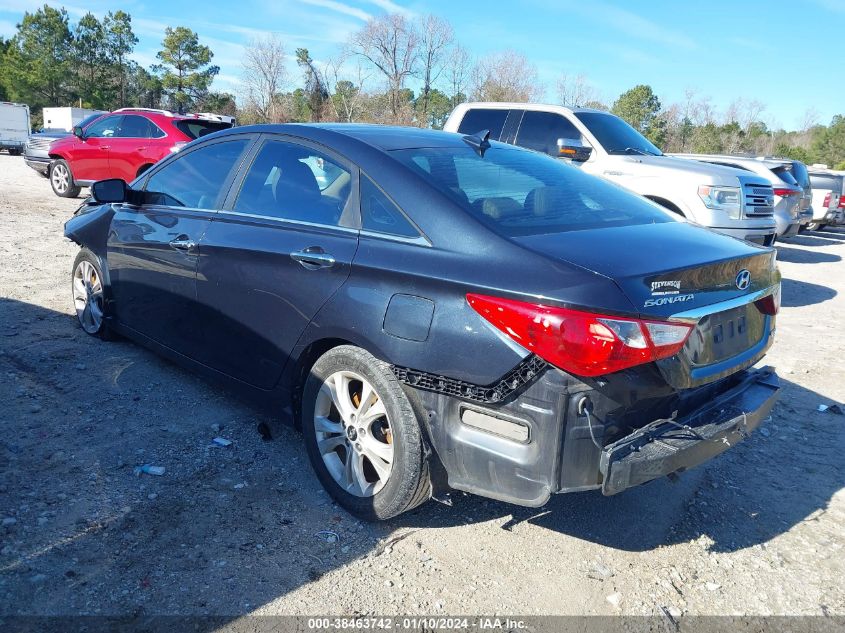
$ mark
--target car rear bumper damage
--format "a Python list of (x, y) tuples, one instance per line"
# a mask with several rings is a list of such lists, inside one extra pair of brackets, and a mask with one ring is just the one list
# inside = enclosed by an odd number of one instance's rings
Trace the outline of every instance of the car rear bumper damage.
[[(510, 397), (501, 402), (470, 401), (453, 393), (442, 393), (404, 381), (419, 399), (430, 442), (444, 469), (448, 487), (520, 505), (536, 507), (544, 505), (553, 493), (600, 489), (607, 496), (663, 476), (687, 470), (727, 450), (750, 434), (770, 413), (779, 391), (777, 375), (769, 368), (744, 370), (720, 381), (692, 389), (677, 391), (666, 385), (655, 368), (613, 377), (606, 385), (588, 384), (551, 366), (543, 367)], [(604, 397), (610, 390), (621, 397)], [(640, 410), (632, 417), (631, 408), (639, 406)]]
[(778, 377), (770, 367), (749, 373), (743, 381), (698, 411), (682, 419), (658, 420), (605, 447), (601, 454), (602, 494), (613, 495), (632, 487), (666, 475), (681, 472), (698, 465), (725, 451), (744, 439), (768, 416), (776, 400), (780, 388)]

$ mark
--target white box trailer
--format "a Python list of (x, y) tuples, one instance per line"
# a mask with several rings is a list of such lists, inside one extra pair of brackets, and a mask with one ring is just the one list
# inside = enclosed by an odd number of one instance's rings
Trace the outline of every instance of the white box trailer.
[(63, 130), (67, 132), (71, 132), (73, 128), (89, 116), (95, 114), (103, 114), (105, 111), (84, 108), (70, 107), (44, 107), (42, 112), (43, 124), (43, 129)]
[(24, 104), (8, 102), (0, 102), (0, 150), (6, 149), (11, 155), (21, 155), (30, 133), (30, 114), (28, 105)]

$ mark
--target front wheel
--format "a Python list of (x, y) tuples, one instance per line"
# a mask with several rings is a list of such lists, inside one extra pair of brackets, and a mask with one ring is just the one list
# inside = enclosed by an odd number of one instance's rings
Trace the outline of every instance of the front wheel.
[(101, 267), (98, 258), (89, 249), (81, 249), (74, 262), (72, 276), (72, 296), (78, 321), (83, 330), (90, 335), (107, 340), (112, 337), (105, 319), (104, 285)]
[(81, 190), (79, 186), (75, 184), (72, 173), (68, 164), (64, 159), (57, 159), (51, 165), (49, 175), (52, 188), (55, 194), (60, 197), (64, 197), (68, 198), (77, 197)]
[(364, 350), (353, 346), (339, 346), (327, 352), (312, 367), (303, 392), (302, 425), (308, 456), (321, 483), (336, 501), (352, 514), (366, 520), (385, 520), (416, 507), (429, 498), (431, 488), (423, 438), (419, 423), (406, 394), (388, 366)]

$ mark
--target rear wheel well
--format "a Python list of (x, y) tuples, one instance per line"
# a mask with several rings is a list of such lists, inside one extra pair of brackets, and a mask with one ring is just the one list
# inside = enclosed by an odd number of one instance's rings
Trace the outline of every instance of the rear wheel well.
[(678, 206), (666, 199), (657, 196), (647, 195), (645, 197), (672, 212), (682, 216), (683, 217), (687, 217), (684, 213)]
[(293, 420), (295, 428), (301, 430), (301, 424), (302, 396), (304, 387), (311, 369), (318, 359), (331, 349), (343, 345), (355, 345), (347, 340), (336, 338), (324, 339), (313, 342), (297, 357), (293, 380), (292, 398)]
[(137, 170), (136, 177), (140, 176), (153, 166), (151, 165), (153, 164), (144, 164)]

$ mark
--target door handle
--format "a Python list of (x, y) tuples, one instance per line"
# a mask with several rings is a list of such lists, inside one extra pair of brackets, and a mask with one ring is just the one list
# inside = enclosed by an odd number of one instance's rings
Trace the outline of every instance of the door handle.
[(335, 265), (336, 261), (333, 256), (324, 252), (322, 248), (318, 247), (310, 247), (303, 250), (291, 253), (291, 258), (295, 261), (299, 262), (303, 267), (309, 270), (315, 270), (321, 268), (329, 268)]
[(169, 242), (170, 246), (175, 249), (182, 251), (191, 251), (196, 247), (196, 243), (186, 236), (179, 236), (179, 237)]
[(106, 150), (110, 149), (110, 146), (99, 145), (100, 149)]

